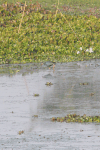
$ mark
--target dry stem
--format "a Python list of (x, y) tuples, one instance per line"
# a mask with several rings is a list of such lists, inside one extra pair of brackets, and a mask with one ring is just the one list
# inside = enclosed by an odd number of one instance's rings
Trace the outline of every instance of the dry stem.
[[(22, 16), (19, 26), (18, 33), (19, 33), (21, 26), (24, 15), (24, 13), (26, 5), (26, 0), (25, 3)], [(22, 11), (22, 7), (21, 5), (21, 9)]]

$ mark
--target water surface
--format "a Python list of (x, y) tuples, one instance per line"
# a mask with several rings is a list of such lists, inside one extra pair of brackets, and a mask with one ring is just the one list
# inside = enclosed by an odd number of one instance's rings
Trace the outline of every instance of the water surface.
[[(100, 115), (100, 60), (92, 60), (90, 61), (77, 62), (61, 63), (57, 63), (51, 66), (47, 64), (37, 64), (11, 65), (6, 65), (0, 66), (0, 149), (5, 150), (5, 149), (9, 150), (13, 149), (14, 150), (20, 149), (21, 150), (50, 150), (67, 150), (98, 150), (100, 146), (100, 123), (68, 123), (52, 122), (50, 118), (55, 117), (65, 116), (70, 113), (75, 113), (78, 115), (84, 115), (82, 114), (91, 115)], [(50, 86), (45, 86), (46, 82), (50, 82), (54, 84)], [(23, 134), (19, 135), (18, 132), (24, 130)], [(37, 93), (40, 96), (36, 97), (33, 95)], [(86, 85), (82, 85), (82, 83), (89, 83)], [(34, 117), (34, 115), (38, 115), (38, 118)], [(90, 96), (92, 92), (94, 95)], [(15, 71), (15, 74), (12, 73)]]

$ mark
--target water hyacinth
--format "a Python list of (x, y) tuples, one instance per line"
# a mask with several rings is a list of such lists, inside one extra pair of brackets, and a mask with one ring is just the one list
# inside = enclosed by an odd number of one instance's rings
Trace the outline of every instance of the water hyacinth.
[(88, 122), (89, 123), (93, 122), (98, 123), (100, 123), (100, 116), (86, 116), (86, 114), (85, 114), (82, 116), (74, 114), (69, 114), (64, 117), (56, 117), (58, 118), (52, 117), (51, 119), (52, 121), (63, 122), (67, 122), (65, 123), (72, 122), (84, 123)]
[[(68, 9), (65, 9), (65, 5), (61, 7), (65, 10), (61, 11), (61, 13), (57, 13), (55, 9), (51, 11), (52, 10), (47, 10), (47, 8), (42, 7), (42, 5), (37, 2), (33, 4), (25, 2), (25, 4), (23, 3), (19, 3), (11, 4), (7, 3), (5, 9), (5, 4), (1, 4), (0, 23), (1, 21), (0, 28), (1, 35), (0, 38), (1, 43), (0, 46), (0, 64), (11, 63), (9, 64), (16, 63), (27, 63), (47, 61), (47, 60), (57, 62), (55, 61), (62, 62), (86, 60), (94, 58), (100, 58), (100, 48), (99, 50), (100, 44), (100, 36), (99, 38), (100, 32), (100, 17), (98, 16), (89, 15), (89, 11), (86, 16), (86, 14), (80, 15), (76, 15), (76, 11), (78, 13), (80, 9), (76, 10), (75, 6), (72, 7), (75, 11), (75, 15), (70, 14), (70, 8), (68, 13)], [(67, 12), (63, 14), (63, 11)], [(93, 53), (93, 50), (95, 50), (95, 53)], [(23, 8), (20, 6), (23, 5)]]

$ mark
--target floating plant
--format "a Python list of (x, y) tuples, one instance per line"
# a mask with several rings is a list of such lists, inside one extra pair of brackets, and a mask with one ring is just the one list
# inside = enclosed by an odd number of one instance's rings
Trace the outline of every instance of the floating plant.
[(88, 83), (86, 82), (84, 83), (80, 83), (80, 85), (88, 85)]
[[(39, 62), (43, 61), (47, 67), (53, 66), (54, 62), (58, 61), (59, 62), (63, 62), (83, 60), (87, 60), (93, 58), (100, 58), (100, 21), (100, 13), (98, 8), (94, 8), (95, 13), (91, 15), (91, 11), (89, 13), (87, 8), (87, 15), (82, 6), (80, 6), (83, 10), (83, 15), (81, 9), (76, 10), (75, 6), (73, 4), (73, 11), (74, 9), (73, 16), (71, 13), (72, 7), (71, 5), (71, 9), (67, 9), (67, 7), (63, 6), (61, 7), (62, 12), (56, 13), (55, 7), (51, 10), (47, 10), (47, 8), (42, 6), (41, 4), (37, 2), (34, 4), (26, 2), (24, 3), (17, 2), (13, 4), (6, 2), (0, 5), (0, 30), (1, 34), (0, 39), (0, 64), (10, 63), (11, 64), (33, 62)], [(81, 15), (76, 14), (81, 10)], [(18, 72), (19, 70), (14, 71)], [(63, 12), (67, 12), (63, 14)], [(67, 6), (67, 1), (66, 4)], [(75, 11), (75, 15), (74, 14)]]
[(34, 94), (35, 97), (40, 95), (38, 94)]
[(34, 115), (35, 118), (38, 118), (38, 115)]
[(51, 119), (52, 121), (63, 122), (68, 122), (66, 123), (71, 122), (77, 122), (81, 123), (90, 122), (96, 122), (100, 123), (100, 116), (86, 116), (86, 114), (85, 114), (82, 116), (74, 114), (68, 114), (67, 116), (63, 117), (52, 117)]
[(19, 131), (18, 134), (20, 135), (24, 133), (23, 129), (22, 131)]
[(92, 96), (95, 94), (93, 93), (89, 94)]
[(47, 81), (45, 85), (50, 86), (54, 84), (50, 82), (49, 82), (48, 83)]

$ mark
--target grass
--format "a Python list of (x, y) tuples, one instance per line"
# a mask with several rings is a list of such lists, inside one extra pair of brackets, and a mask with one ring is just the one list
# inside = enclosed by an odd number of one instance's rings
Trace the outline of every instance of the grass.
[(99, 17), (100, 15), (99, 9), (98, 7), (100, 2), (95, 0), (95, 1), (82, 1), (74, 0), (76, 1), (68, 0), (69, 1), (61, 0), (58, 5), (58, 1), (46, 1), (39, 3), (32, 4), (32, 1), (19, 1), (24, 2), (23, 4), (13, 1), (14, 4), (10, 4), (10, 0), (0, 6), (0, 30), (1, 34), (0, 41), (0, 64), (7, 63), (19, 63), (47, 61), (48, 60), (64, 62), (69, 61), (86, 60), (94, 58), (99, 58), (100, 52), (99, 48), (100, 46), (100, 29), (99, 25), (100, 21)]

